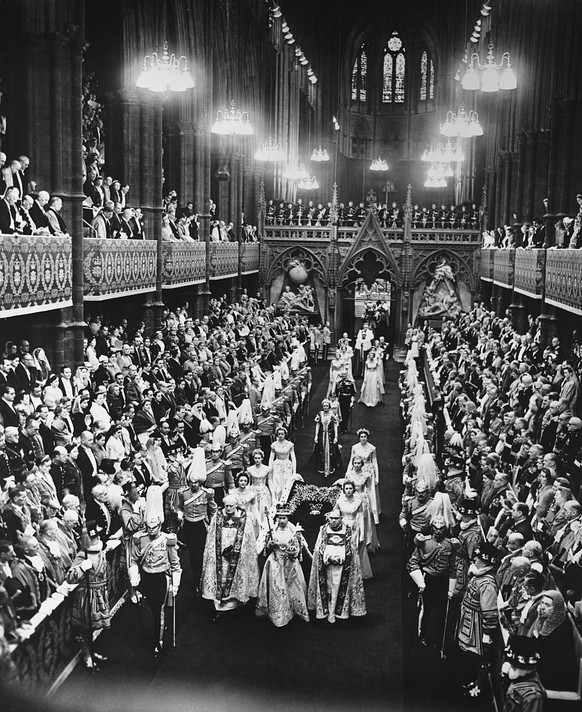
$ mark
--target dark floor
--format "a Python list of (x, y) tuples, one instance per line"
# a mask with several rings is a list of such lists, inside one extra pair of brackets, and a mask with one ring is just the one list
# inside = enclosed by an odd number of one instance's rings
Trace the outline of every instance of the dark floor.
[[(149, 644), (150, 621), (146, 610), (143, 614), (145, 633), (141, 630), (136, 606), (126, 604), (116, 616), (112, 630), (102, 635), (96, 648), (109, 655), (109, 661), (94, 677), (78, 667), (51, 700), (53, 708), (80, 711), (187, 710), (217, 712), (236, 710), (354, 710), (462, 710), (474, 707), (458, 697), (450, 665), (441, 662), (438, 653), (417, 643), (414, 599), (405, 597), (408, 583), (402, 572), (402, 537), (397, 523), (400, 506), (400, 433), (397, 380), (399, 364), (389, 363), (385, 404), (372, 409), (359, 404), (355, 406), (351, 431), (341, 438), (345, 460), (356, 438), (355, 430), (364, 425), (371, 430), (371, 441), (377, 446), (381, 477), (382, 516), (378, 531), (381, 547), (371, 558), (374, 578), (365, 583), (368, 613), (367, 617), (330, 627), (296, 621), (281, 629), (255, 617), (252, 608), (245, 608), (214, 624), (210, 602), (195, 601), (189, 571), (185, 571), (178, 599), (176, 648), (168, 650), (160, 660), (153, 660)], [(325, 484), (310, 463), (313, 440), (313, 419), (327, 387), (327, 369), (315, 366), (311, 412), (302, 431), (295, 435), (298, 470), (309, 483)]]

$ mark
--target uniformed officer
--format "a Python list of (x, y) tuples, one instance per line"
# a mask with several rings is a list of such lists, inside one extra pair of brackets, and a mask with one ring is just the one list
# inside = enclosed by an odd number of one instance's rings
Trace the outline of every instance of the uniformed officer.
[(179, 508), (179, 515), (183, 520), (183, 541), (187, 546), (196, 594), (199, 590), (207, 528), (211, 517), (217, 510), (214, 489), (202, 486), (206, 479), (206, 472), (191, 468), (188, 475), (188, 488), (180, 493)]
[(217, 506), (222, 506), (223, 498), (230, 490), (234, 489), (234, 482), (231, 470), (231, 465), (230, 461), (221, 459), (221, 455), (222, 449), (218, 443), (212, 444), (211, 455), (211, 459), (206, 460), (206, 471), (205, 488), (211, 488), (214, 492), (214, 496)]
[(540, 680), (536, 669), (540, 656), (538, 648), (538, 642), (536, 638), (523, 636), (512, 636), (509, 640), (505, 652), (506, 661), (502, 667), (502, 671), (510, 681), (503, 707), (503, 712), (542, 712), (546, 695), (545, 690)]
[(342, 373), (336, 388), (336, 394), (338, 398), (341, 416), (340, 430), (339, 435), (344, 434), (348, 431), (349, 417), (355, 401), (356, 390), (353, 382), (348, 377), (346, 373)]
[(162, 649), (165, 626), (165, 605), (173, 605), (179, 587), (182, 572), (177, 550), (177, 534), (162, 532), (162, 517), (146, 513), (146, 531), (134, 534), (131, 548), (129, 574), (131, 586), (138, 588), (145, 598), (151, 610), (154, 623), (154, 655), (159, 655)]
[(432, 642), (440, 644), (442, 638), (448, 591), (453, 590), (456, 582), (455, 554), (459, 545), (459, 541), (447, 535), (447, 525), (443, 515), (439, 514), (431, 518), (431, 532), (426, 534), (420, 533), (414, 537), (414, 551), (408, 563), (408, 570), (413, 581), (417, 584), (421, 601), (418, 631), (422, 643), (426, 645), (433, 613), (437, 617), (436, 632)]

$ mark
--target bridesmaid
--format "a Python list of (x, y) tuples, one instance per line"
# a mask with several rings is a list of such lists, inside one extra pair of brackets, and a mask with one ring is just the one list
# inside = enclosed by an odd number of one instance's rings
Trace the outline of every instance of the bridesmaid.
[(259, 521), (263, 524), (265, 520), (265, 510), (270, 510), (272, 505), (272, 500), (270, 491), (267, 485), (267, 481), (269, 472), (269, 467), (264, 462), (264, 454), (262, 450), (257, 448), (252, 453), (253, 464), (246, 469), (251, 479), (251, 487), (256, 495), (256, 499), (259, 516)]
[(379, 522), (379, 515), (381, 511), (378, 482), (379, 484), (379, 471), (375, 446), (370, 443), (368, 439), (370, 434), (369, 430), (365, 428), (360, 428), (357, 432), (360, 441), (352, 446), (349, 467), (353, 466), (354, 457), (359, 455), (362, 459), (364, 463), (364, 469), (370, 470), (371, 476), (367, 484), (367, 490), (374, 521), (377, 525)]

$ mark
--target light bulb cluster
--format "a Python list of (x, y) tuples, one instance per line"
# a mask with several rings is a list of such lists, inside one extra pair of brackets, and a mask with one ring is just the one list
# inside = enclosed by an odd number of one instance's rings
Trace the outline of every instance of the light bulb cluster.
[(428, 188), (446, 188), (448, 184), (445, 178), (454, 175), (450, 165), (433, 163), (427, 171), (427, 177), (423, 185)]
[(212, 133), (220, 135), (250, 135), (254, 134), (254, 129), (250, 123), (248, 113), (236, 109), (234, 101), (232, 101), (230, 109), (225, 109), (217, 111), (217, 117), (211, 128)]
[(511, 65), (509, 52), (503, 52), (500, 62), (496, 62), (493, 44), (489, 44), (487, 56), (485, 63), (481, 63), (478, 53), (473, 53), (468, 60), (466, 71), (461, 81), (462, 88), (469, 91), (479, 91), (491, 93), (501, 90), (513, 90), (517, 88), (517, 80)]
[(319, 147), (313, 150), (310, 160), (316, 162), (325, 162), (331, 160), (327, 149), (322, 149), (321, 144)]
[(449, 164), (452, 163), (459, 163), (465, 161), (465, 156), (459, 144), (454, 147), (450, 140), (443, 146), (440, 142), (435, 149), (431, 148), (424, 151), (420, 160), (424, 162)]
[(167, 91), (176, 92), (183, 92), (194, 87), (194, 81), (189, 71), (187, 58), (183, 56), (178, 57), (173, 53), (169, 53), (168, 43), (164, 41), (161, 57), (158, 52), (154, 52), (144, 57), (142, 70), (136, 82), (136, 87), (148, 89), (153, 92), (160, 93)]
[(304, 52), (298, 44), (295, 37), (292, 32), (288, 23), (283, 15), (280, 5), (273, 3), (269, 9), (270, 19), (281, 18), (281, 31), (284, 41), (290, 46), (295, 45), (294, 52), (297, 62), (302, 66), (306, 68), (308, 81), (312, 84), (317, 83), (318, 79), (312, 68), (310, 63)]
[(298, 181), (309, 179), (309, 175), (303, 163), (298, 166), (288, 165), (283, 173), (283, 177), (289, 180)]
[(319, 189), (319, 184), (316, 177), (314, 176), (301, 179), (298, 183), (297, 188), (300, 190), (314, 190)]
[(458, 112), (448, 111), (445, 121), (440, 127), (441, 134), (447, 137), (456, 138), (470, 138), (483, 135), (483, 130), (479, 120), (478, 114), (475, 110), (466, 111), (464, 105), (460, 105)]
[(386, 160), (379, 157), (374, 159), (371, 164), (369, 170), (377, 172), (384, 172), (389, 170), (389, 166)]
[(286, 156), (284, 151), (280, 142), (276, 142), (270, 136), (267, 141), (260, 142), (257, 150), (255, 153), (254, 157), (256, 161), (267, 162), (280, 162), (285, 160)]

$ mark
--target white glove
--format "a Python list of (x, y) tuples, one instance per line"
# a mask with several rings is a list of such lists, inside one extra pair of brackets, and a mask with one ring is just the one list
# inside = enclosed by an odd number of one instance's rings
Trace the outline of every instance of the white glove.
[(399, 524), (402, 529), (405, 530), (407, 526), (407, 521), (404, 517), (399, 520)]
[(485, 633), (483, 636), (482, 641), (484, 645), (489, 645), (492, 643), (492, 639), (490, 635)]
[(425, 578), (423, 573), (419, 568), (410, 572), (410, 576), (411, 578), (417, 586), (420, 592), (424, 591), (425, 587)]
[(80, 566), (81, 570), (85, 571), (89, 571), (93, 568), (93, 564), (91, 560), (87, 559), (85, 559), (81, 564)]
[(129, 579), (131, 586), (135, 588), (139, 585), (140, 581), (140, 577), (139, 570), (137, 565), (131, 565), (128, 570)]

